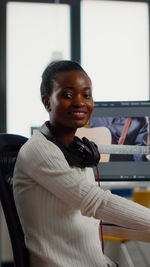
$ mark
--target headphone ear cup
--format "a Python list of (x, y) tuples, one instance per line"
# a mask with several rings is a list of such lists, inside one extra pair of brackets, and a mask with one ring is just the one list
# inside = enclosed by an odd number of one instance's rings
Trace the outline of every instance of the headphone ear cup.
[(83, 160), (82, 164), (88, 167), (95, 166), (99, 163), (100, 157), (100, 153), (99, 153), (97, 145), (94, 142), (90, 141), (85, 137), (84, 137), (81, 139), (77, 137), (76, 137), (74, 145), (74, 152), (76, 153), (80, 153), (81, 158), (83, 158)]
[(89, 149), (91, 151), (94, 164), (95, 165), (97, 165), (99, 163), (100, 159), (100, 153), (97, 146), (93, 141), (89, 141), (86, 137), (83, 137), (82, 140), (83, 142)]

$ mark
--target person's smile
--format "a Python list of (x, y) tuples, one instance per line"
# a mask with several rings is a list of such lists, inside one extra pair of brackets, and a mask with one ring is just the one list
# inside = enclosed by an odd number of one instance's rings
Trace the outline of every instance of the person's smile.
[(75, 110), (68, 113), (71, 114), (74, 119), (79, 119), (80, 120), (85, 118), (87, 114), (87, 111), (77, 110)]

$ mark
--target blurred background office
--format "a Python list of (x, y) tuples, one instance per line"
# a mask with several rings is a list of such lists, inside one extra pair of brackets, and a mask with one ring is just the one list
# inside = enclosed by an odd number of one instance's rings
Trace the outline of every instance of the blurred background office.
[[(41, 73), (49, 61), (65, 59), (71, 59), (80, 62), (91, 78), (93, 85), (93, 91), (94, 101), (135, 101), (137, 102), (150, 100), (149, 74), (149, 26), (150, 23), (149, 14), (150, 5), (148, 0), (135, 1), (125, 0), (116, 1), (112, 0), (36, 0), (19, 0), (0, 0), (0, 132), (4, 132), (13, 133), (30, 137), (33, 127), (39, 127), (44, 121), (48, 119), (47, 113), (43, 108), (40, 97), (40, 89)], [(11, 247), (3, 214), (1, 214), (0, 223), (1, 223), (0, 240), (0, 256), (1, 266), (13, 267)], [(131, 265), (134, 266), (150, 266), (150, 259), (145, 256), (142, 265)], [(118, 257), (118, 247), (111, 246), (112, 257)], [(120, 265), (124, 267), (130, 266), (127, 261), (127, 265)], [(146, 251), (146, 245), (144, 245), (144, 251)], [(34, 100), (34, 110), (33, 107), (33, 98)]]

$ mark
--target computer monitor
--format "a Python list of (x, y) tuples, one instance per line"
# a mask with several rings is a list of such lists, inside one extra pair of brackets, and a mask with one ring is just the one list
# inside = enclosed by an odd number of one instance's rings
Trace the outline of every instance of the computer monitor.
[[(101, 154), (105, 153), (109, 154), (109, 160), (104, 162), (101, 160), (98, 166), (100, 178), (102, 184), (110, 187), (110, 183), (113, 187), (117, 187), (142, 186), (150, 186), (150, 101), (132, 101), (128, 102), (125, 101), (121, 102), (95, 102), (95, 104), (93, 112), (89, 122), (89, 128), (97, 128), (101, 127), (105, 128), (110, 131), (111, 137), (111, 142), (104, 146), (101, 139), (98, 145)], [(99, 135), (100, 139), (104, 137)], [(121, 133), (122, 134), (121, 141), (120, 138)], [(127, 128), (123, 131), (123, 128)]]

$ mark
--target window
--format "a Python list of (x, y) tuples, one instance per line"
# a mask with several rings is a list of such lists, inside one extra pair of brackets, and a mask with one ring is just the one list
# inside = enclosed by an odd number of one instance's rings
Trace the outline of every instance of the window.
[(91, 77), (93, 84), (94, 101), (114, 101), (149, 100), (149, 16), (148, 12), (149, 8), (148, 3), (144, 2), (114, 1), (83, 1), (81, 7), (81, 61), (83, 66)]
[(31, 127), (40, 126), (49, 117), (41, 102), (40, 95), (40, 89), (41, 75), (47, 64), (51, 61), (59, 59), (70, 59), (70, 9), (69, 5), (65, 4), (60, 5), (56, 4), (26, 3), (22, 3), (8, 2), (7, 7), (7, 131), (10, 133), (14, 133), (24, 135), (28, 137), (31, 133)]

